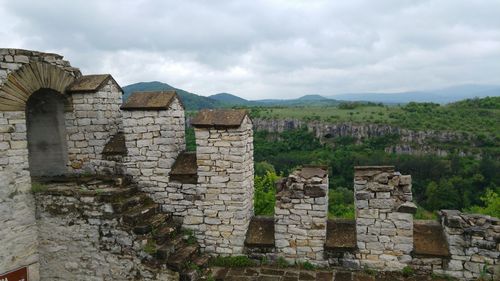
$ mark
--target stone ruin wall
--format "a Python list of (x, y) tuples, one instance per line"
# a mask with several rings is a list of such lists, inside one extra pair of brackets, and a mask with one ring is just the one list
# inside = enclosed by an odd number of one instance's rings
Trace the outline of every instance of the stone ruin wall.
[(277, 193), (274, 218), (275, 222), (274, 226), (275, 230), (275, 243), (278, 255), (282, 255), (291, 263), (308, 261), (318, 265), (326, 265), (324, 258), (324, 248), (326, 237), (326, 230), (328, 209), (328, 175), (325, 169), (309, 167), (305, 167), (292, 173), (286, 180), (282, 182), (280, 189)]

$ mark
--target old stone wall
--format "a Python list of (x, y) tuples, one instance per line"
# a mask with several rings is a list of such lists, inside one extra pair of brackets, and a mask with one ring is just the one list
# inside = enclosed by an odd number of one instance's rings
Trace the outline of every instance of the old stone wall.
[[(117, 195), (112, 195), (110, 186), (101, 185), (98, 189), (86, 191), (72, 184), (50, 184), (45, 191), (36, 194), (37, 219), (39, 235), (40, 271), (40, 280), (165, 280), (178, 280), (179, 275), (169, 270), (150, 267), (143, 264), (141, 260), (147, 258), (140, 237), (134, 234), (123, 225), (112, 204), (109, 200), (104, 199), (105, 193), (111, 200)], [(71, 189), (78, 189), (77, 193)], [(75, 196), (78, 192), (79, 196)]]
[(120, 162), (105, 159), (102, 154), (105, 144), (117, 133), (122, 130), (122, 121), (120, 107), (122, 103), (122, 91), (116, 83), (110, 78), (107, 83), (95, 92), (76, 92), (71, 94), (71, 98), (73, 106), (73, 110), (65, 114), (69, 160), (69, 170), (73, 172), (100, 173), (106, 173), (111, 174), (123, 172)]
[(223, 255), (239, 254), (243, 252), (244, 241), (250, 220), (253, 215), (253, 197), (254, 193), (253, 178), (253, 138), (252, 123), (249, 117), (245, 115), (244, 119), (238, 127), (195, 127), (197, 164), (200, 199), (194, 202), (196, 207), (187, 211), (187, 215), (184, 219), (184, 226), (194, 230), (201, 247), (205, 252)]
[(198, 184), (194, 184), (175, 182), (170, 181), (165, 189), (165, 193), (157, 196), (157, 202), (161, 204), (163, 211), (170, 213), (178, 217), (184, 217), (188, 214), (189, 210), (195, 208), (195, 202), (200, 200), (203, 190), (200, 189)]
[(128, 155), (125, 159), (125, 168), (127, 174), (133, 176), (135, 181), (139, 184), (142, 190), (150, 194), (156, 202), (161, 203), (170, 194), (166, 191), (169, 181), (169, 174), (177, 156), (185, 149), (185, 123), (184, 110), (178, 98), (174, 97), (168, 109), (158, 110), (123, 110), (123, 127)]
[(32, 280), (38, 280), (38, 253), (37, 248), (38, 244), (34, 205), (34, 201), (31, 191), (31, 182), (28, 164), (28, 151), (26, 135), (26, 121), (24, 112), (0, 112), (0, 274), (21, 267), (27, 266)]
[(292, 173), (282, 184), (281, 189), (276, 195), (277, 201), (275, 207), (275, 242), (278, 254), (283, 255), (289, 262), (293, 262), (309, 261), (315, 264), (325, 264), (324, 257), (324, 247), (326, 239), (326, 230), (328, 206), (328, 177), (326, 168), (310, 167), (305, 167)]
[(500, 219), (488, 216), (482, 215), (465, 214), (455, 210), (444, 210), (440, 212), (440, 217), (451, 256), (449, 260), (445, 261), (443, 270), (433, 270), (437, 273), (444, 273), (459, 278), (469, 280), (474, 280), (479, 277), (490, 278), (495, 274), (496, 278), (500, 278)]
[(375, 167), (368, 166), (364, 167), (355, 167), (354, 181), (357, 241), (361, 265), (386, 270), (399, 270), (406, 266), (411, 260), (411, 253), (413, 249), (413, 218), (412, 213), (417, 209), (411, 202), (412, 198), (411, 187), (411, 176), (406, 176), (394, 171), (394, 167), (386, 166), (379, 166)]

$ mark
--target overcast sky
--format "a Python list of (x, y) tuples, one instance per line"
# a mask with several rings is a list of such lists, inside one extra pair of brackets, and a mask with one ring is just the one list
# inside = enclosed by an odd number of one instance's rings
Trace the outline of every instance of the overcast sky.
[(407, 0), (326, 1), (304, 0), (189, 1), (141, 0), (134, 1), (104, 0), (32, 0), (0, 0), (0, 47), (22, 48), (59, 53), (85, 74), (100, 73), (111, 73), (122, 86), (141, 81), (161, 81), (198, 94), (209, 95), (221, 92), (230, 92), (248, 99), (297, 97), (307, 94), (319, 94), (327, 96), (341, 93), (375, 91), (379, 92), (427, 89), (467, 83), (500, 84), (500, 0), (435, 0), (429, 1)]

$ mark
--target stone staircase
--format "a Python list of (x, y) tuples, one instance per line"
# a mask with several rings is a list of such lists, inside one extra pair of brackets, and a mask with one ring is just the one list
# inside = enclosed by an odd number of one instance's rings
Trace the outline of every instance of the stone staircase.
[(177, 221), (169, 214), (161, 212), (159, 206), (150, 199), (146, 194), (142, 193), (135, 188), (131, 188), (130, 192), (127, 192), (123, 195), (113, 199), (112, 206), (116, 215), (120, 215), (122, 227), (135, 234), (135, 240), (140, 242), (144, 246), (144, 250), (148, 255), (143, 260), (148, 266), (159, 267), (165, 266), (170, 269), (179, 272), (181, 280), (189, 281), (198, 279), (200, 270), (206, 266), (209, 260), (208, 256), (201, 255), (199, 251), (199, 246), (191, 232), (181, 229), (181, 223)]
[[(70, 207), (64, 203), (51, 204), (44, 206), (45, 210), (57, 215), (65, 215), (69, 212), (73, 212), (83, 219), (95, 219), (101, 221), (100, 234), (100, 249), (109, 252), (118, 252), (139, 258), (142, 264), (154, 270), (169, 269), (179, 273), (181, 281), (190, 281), (198, 279), (202, 269), (208, 264), (209, 257), (199, 252), (199, 246), (191, 232), (181, 228), (181, 223), (170, 214), (161, 212), (160, 208), (147, 194), (142, 192), (125, 178), (109, 176), (79, 176), (75, 177), (63, 177), (41, 178), (35, 179), (38, 183), (43, 183), (47, 188), (41, 195), (47, 203), (48, 198), (69, 198), (67, 202), (88, 202), (88, 205), (81, 204)], [(71, 198), (88, 198), (84, 200), (75, 200)]]

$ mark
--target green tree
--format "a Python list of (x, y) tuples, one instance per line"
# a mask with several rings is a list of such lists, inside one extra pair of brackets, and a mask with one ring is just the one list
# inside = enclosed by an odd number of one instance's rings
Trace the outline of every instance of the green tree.
[(254, 209), (255, 215), (265, 215), (270, 216), (274, 214), (275, 198), (276, 188), (275, 190), (276, 183), (280, 177), (274, 172), (269, 171), (263, 176), (255, 176), (254, 181), (255, 192), (254, 195)]

